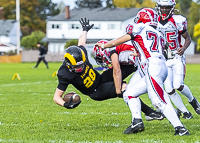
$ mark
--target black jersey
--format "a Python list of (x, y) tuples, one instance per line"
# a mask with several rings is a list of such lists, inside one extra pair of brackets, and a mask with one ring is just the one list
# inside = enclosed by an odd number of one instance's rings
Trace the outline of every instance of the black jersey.
[(40, 53), (39, 55), (41, 56), (47, 54), (47, 48), (43, 46), (42, 45), (39, 49)]
[(87, 52), (84, 46), (79, 46), (84, 52), (86, 56), (86, 62), (85, 68), (82, 74), (77, 74), (69, 71), (69, 70), (65, 64), (65, 62), (63, 62), (63, 63), (59, 69), (58, 72), (57, 76), (58, 76), (59, 83), (57, 87), (59, 89), (63, 91), (65, 91), (68, 85), (71, 84), (82, 93), (87, 95), (94, 92), (95, 88), (100, 84), (101, 80), (100, 75), (97, 71), (93, 69), (93, 67), (89, 61), (88, 58)]

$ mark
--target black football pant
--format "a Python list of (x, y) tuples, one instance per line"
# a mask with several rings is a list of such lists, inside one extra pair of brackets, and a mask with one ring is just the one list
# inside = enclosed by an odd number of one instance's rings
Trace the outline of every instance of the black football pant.
[[(105, 100), (118, 97), (116, 93), (115, 87), (113, 79), (113, 70), (111, 69), (107, 69), (109, 70), (104, 71), (101, 76), (101, 83), (95, 90), (92, 94), (89, 94), (90, 98), (94, 100), (99, 101)], [(137, 70), (137, 68), (131, 65), (132, 66), (125, 65), (127, 66), (121, 66), (122, 76), (122, 78), (123, 80), (131, 74)], [(141, 111), (147, 115), (148, 115), (155, 110), (152, 109), (148, 106), (140, 99), (141, 101)]]
[(45, 64), (48, 69), (49, 67), (48, 68), (48, 63), (45, 58), (46, 57), (42, 57), (38, 58), (38, 59), (37, 63), (35, 67), (36, 69), (42, 60)]

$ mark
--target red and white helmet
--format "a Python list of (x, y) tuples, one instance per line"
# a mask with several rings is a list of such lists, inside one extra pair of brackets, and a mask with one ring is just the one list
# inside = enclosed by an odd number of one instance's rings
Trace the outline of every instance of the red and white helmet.
[(156, 11), (151, 8), (144, 8), (138, 12), (135, 19), (135, 23), (142, 23), (140, 22), (154, 26), (157, 26), (158, 22), (158, 16)]
[[(101, 47), (94, 46), (92, 55), (98, 65), (101, 65), (103, 67), (108, 68), (111, 63), (112, 63), (109, 57), (110, 56), (110, 52), (108, 52), (105, 48), (103, 51)], [(101, 40), (96, 43), (101, 43), (105, 44), (109, 41), (103, 40)]]
[[(175, 0), (158, 0), (156, 4), (156, 8), (158, 12), (158, 16), (159, 14), (161, 16), (163, 20), (167, 19), (172, 15), (173, 15), (176, 3)], [(171, 7), (171, 9), (169, 13), (167, 14), (163, 14), (160, 9), (160, 7)]]

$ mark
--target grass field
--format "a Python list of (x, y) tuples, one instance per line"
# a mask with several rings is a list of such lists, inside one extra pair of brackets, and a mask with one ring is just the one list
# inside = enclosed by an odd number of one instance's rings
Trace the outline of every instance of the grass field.
[[(145, 126), (145, 131), (137, 134), (125, 135), (121, 133), (131, 124), (131, 115), (128, 106), (119, 98), (102, 101), (94, 101), (77, 91), (71, 86), (69, 87), (67, 91), (74, 91), (81, 95), (82, 103), (77, 108), (70, 110), (56, 105), (53, 101), (53, 97), (57, 84), (57, 77), (52, 77), (52, 74), (57, 71), (61, 63), (49, 63), (50, 69), (46, 69), (45, 65), (42, 62), (37, 69), (31, 69), (36, 63), (30, 63), (8, 64), (0, 63), (0, 142), (8, 142), (39, 143), (47, 142), (54, 143), (136, 143), (142, 142), (149, 143), (166, 143), (170, 142), (193, 143), (200, 143), (200, 115), (197, 115), (184, 96), (180, 95), (188, 109), (193, 115), (193, 119), (189, 120), (181, 118), (182, 122), (190, 132), (191, 136), (173, 136), (174, 132), (174, 129), (167, 119), (160, 121), (155, 121), (147, 122), (142, 112), (143, 119)], [(200, 101), (200, 65), (188, 64), (185, 82), (190, 88), (194, 95)], [(152, 106), (146, 94), (141, 96), (143, 101), (152, 107)], [(18, 73), (21, 78), (21, 80), (16, 79), (12, 80), (14, 73)]]

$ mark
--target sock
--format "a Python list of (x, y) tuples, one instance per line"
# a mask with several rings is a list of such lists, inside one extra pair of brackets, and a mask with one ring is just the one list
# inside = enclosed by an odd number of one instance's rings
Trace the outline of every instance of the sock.
[(145, 115), (149, 115), (152, 111), (153, 112), (155, 111), (147, 105), (139, 98), (141, 103), (141, 110)]
[(188, 86), (184, 84), (184, 87), (182, 91), (179, 92), (184, 95), (188, 100), (190, 103), (194, 98)]
[(189, 112), (183, 103), (183, 102), (180, 96), (176, 91), (174, 94), (170, 95), (169, 96), (172, 101), (177, 108), (183, 113), (187, 112), (188, 114)]
[(180, 121), (175, 111), (172, 107), (167, 104), (166, 105), (163, 111), (162, 111), (165, 116), (170, 122), (173, 126), (174, 128), (178, 126), (183, 126), (183, 125)]
[(132, 122), (134, 118), (141, 119), (142, 119), (141, 114), (141, 103), (139, 98), (132, 98), (128, 101), (128, 105), (132, 115)]

